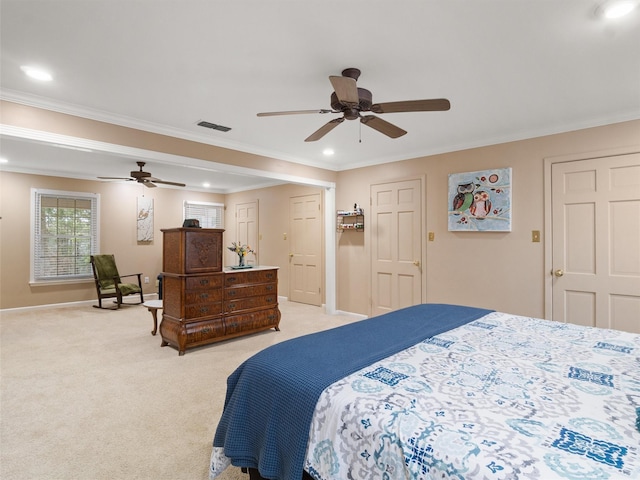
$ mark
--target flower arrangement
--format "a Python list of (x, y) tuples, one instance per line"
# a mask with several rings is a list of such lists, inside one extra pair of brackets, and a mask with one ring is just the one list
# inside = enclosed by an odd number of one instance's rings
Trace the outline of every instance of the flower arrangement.
[(232, 242), (231, 246), (227, 247), (229, 250), (243, 257), (247, 255), (247, 253), (256, 253), (251, 248), (249, 245), (244, 245), (239, 242)]
[(232, 242), (231, 246), (227, 247), (227, 248), (238, 255), (238, 267), (232, 267), (235, 268), (250, 268), (245, 266), (245, 256), (249, 253), (255, 253), (249, 245), (245, 245), (238, 242)]

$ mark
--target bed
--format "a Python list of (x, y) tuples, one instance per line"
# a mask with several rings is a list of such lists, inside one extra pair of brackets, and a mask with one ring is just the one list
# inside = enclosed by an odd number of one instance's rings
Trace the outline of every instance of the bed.
[(249, 469), (252, 478), (291, 480), (312, 479), (513, 479), (640, 479), (640, 335), (612, 330), (597, 329), (456, 305), (423, 304), (277, 344), (246, 360), (228, 379), (225, 407), (214, 437), (209, 476), (214, 479), (230, 464)]

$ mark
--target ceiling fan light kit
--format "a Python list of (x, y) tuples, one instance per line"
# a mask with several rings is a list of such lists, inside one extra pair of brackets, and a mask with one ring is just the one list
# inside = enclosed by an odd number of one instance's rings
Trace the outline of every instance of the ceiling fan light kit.
[(372, 93), (368, 90), (357, 86), (357, 81), (362, 71), (356, 68), (348, 68), (342, 71), (342, 76), (330, 76), (329, 79), (334, 89), (330, 97), (331, 110), (322, 109), (257, 113), (258, 117), (269, 116), (320, 113), (342, 113), (342, 117), (331, 120), (306, 138), (305, 143), (319, 140), (345, 120), (355, 120), (359, 119), (361, 123), (391, 138), (397, 138), (406, 134), (406, 131), (374, 115), (362, 115), (363, 112), (372, 112), (377, 114), (409, 112), (444, 111), (451, 109), (450, 101), (443, 98), (439, 99), (411, 100), (374, 104)]

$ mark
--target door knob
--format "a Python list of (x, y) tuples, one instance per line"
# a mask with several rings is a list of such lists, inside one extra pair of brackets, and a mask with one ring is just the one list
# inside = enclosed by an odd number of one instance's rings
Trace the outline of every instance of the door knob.
[(295, 255), (292, 253), (290, 253), (289, 256), (291, 258)]
[(420, 265), (420, 261), (418, 260), (414, 260), (413, 263), (414, 265), (419, 267)]
[(562, 269), (558, 269), (554, 271), (554, 275), (557, 277), (562, 277), (564, 275), (564, 271)]

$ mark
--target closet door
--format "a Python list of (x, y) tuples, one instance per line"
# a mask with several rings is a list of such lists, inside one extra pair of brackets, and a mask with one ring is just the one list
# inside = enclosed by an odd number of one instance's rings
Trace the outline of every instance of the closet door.
[(422, 204), (421, 181), (417, 179), (381, 184), (371, 186), (371, 255), (372, 275), (371, 282), (372, 316), (377, 315), (405, 307), (422, 303)]
[(290, 301), (320, 306), (322, 302), (322, 241), (323, 235), (322, 228), (323, 214), (321, 206), (321, 194), (313, 194), (290, 198), (289, 276), (290, 282), (289, 289)]
[(258, 222), (258, 201), (236, 204), (236, 232), (238, 237), (235, 241), (248, 245), (255, 251), (255, 255), (251, 254), (247, 255), (245, 260), (246, 264), (253, 265), (259, 264)]
[(552, 271), (548, 273), (553, 276), (552, 297), (552, 320), (640, 333), (640, 153), (552, 164)]

